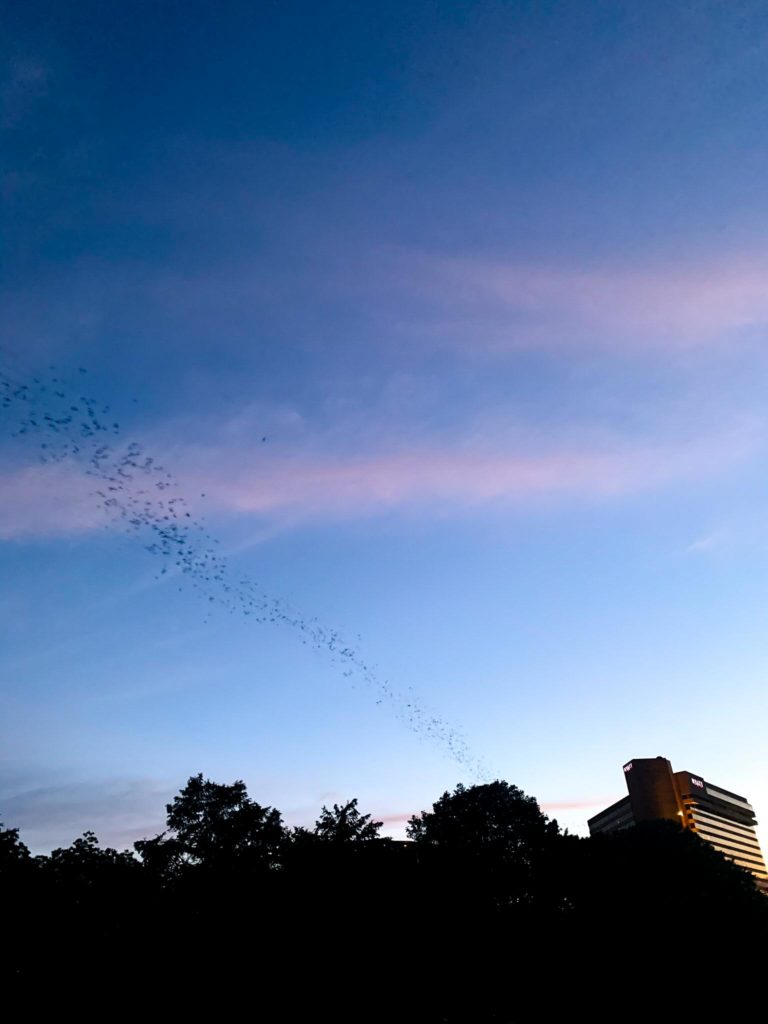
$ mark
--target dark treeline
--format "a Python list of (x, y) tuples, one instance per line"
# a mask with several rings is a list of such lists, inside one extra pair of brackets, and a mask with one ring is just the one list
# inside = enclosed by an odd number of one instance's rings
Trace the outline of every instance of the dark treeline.
[(698, 986), (715, 982), (706, 968), (717, 955), (718, 970), (749, 971), (753, 955), (764, 958), (768, 934), (768, 901), (758, 893), (751, 877), (698, 838), (669, 822), (649, 823), (608, 838), (584, 839), (563, 833), (530, 796), (504, 782), (456, 788), (408, 823), (409, 843), (380, 838), (380, 824), (358, 810), (357, 800), (323, 809), (314, 828), (286, 828), (278, 811), (251, 800), (243, 782), (225, 786), (194, 776), (167, 808), (167, 831), (135, 844), (135, 852), (101, 848), (92, 832), (47, 856), (31, 857), (15, 829), (0, 830), (0, 877), (5, 937), (4, 982), (32, 996), (42, 987), (78, 995), (107, 991), (115, 998), (164, 996), (180, 1011), (212, 1004), (226, 1017), (245, 998), (251, 1020), (505, 1021), (538, 1019), (543, 1007), (580, 1006), (663, 987), (663, 1000), (688, 998), (692, 977)]

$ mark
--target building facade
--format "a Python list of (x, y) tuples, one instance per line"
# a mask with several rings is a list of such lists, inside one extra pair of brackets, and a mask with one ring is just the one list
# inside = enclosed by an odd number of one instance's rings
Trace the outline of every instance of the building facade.
[(588, 820), (591, 836), (630, 827), (640, 821), (663, 819), (674, 820), (697, 834), (737, 864), (753, 874), (760, 889), (768, 894), (768, 872), (756, 834), (756, 821), (753, 808), (745, 798), (706, 781), (701, 775), (685, 771), (673, 772), (670, 762), (663, 757), (635, 759), (622, 766), (629, 794)]

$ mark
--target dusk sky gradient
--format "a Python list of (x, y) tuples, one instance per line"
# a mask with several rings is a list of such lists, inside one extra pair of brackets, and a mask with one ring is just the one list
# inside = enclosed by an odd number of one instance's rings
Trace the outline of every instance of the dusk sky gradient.
[[(766, 724), (768, 629), (768, 11), (764, 2), (356, 3), (57, 3), (28, 0), (6, 4), (0, 87), (3, 137), (0, 368), (26, 379), (50, 370), (112, 407), (122, 435), (162, 461), (235, 570), (306, 618), (342, 632), (378, 676), (455, 728), (490, 774), (520, 786), (569, 829), (585, 833), (587, 817), (625, 793), (621, 764), (658, 754), (752, 800), (768, 847)], [(35, 446), (11, 435), (13, 410), (0, 411), (0, 612), (2, 616), (0, 818), (38, 852), (69, 843), (86, 828), (119, 847), (162, 829), (164, 805), (194, 772), (224, 783), (243, 777), (254, 800), (280, 808), (289, 824), (313, 823), (322, 804), (356, 797), (391, 833), (457, 783), (479, 781), (450, 751), (287, 625), (256, 624), (200, 597), (179, 578), (157, 580), (156, 559), (106, 518), (81, 463), (41, 464)]]

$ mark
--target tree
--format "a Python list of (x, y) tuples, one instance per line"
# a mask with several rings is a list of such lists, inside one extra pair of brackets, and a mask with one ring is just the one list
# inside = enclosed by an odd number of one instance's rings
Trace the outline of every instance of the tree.
[(141, 864), (129, 850), (120, 852), (111, 847), (101, 848), (95, 833), (87, 831), (68, 847), (54, 849), (48, 857), (41, 856), (36, 859), (41, 870), (54, 887), (60, 898), (78, 903), (91, 901), (105, 906), (116, 900), (123, 902), (130, 899), (130, 895), (141, 883)]
[(412, 817), (406, 829), (408, 835), (414, 842), (478, 853), (486, 853), (506, 861), (528, 861), (560, 834), (556, 820), (551, 821), (542, 813), (536, 800), (513, 785), (498, 780), (491, 783), (466, 787), (460, 783), (452, 794), (445, 792), (433, 806), (432, 812), (422, 811), (420, 816)]
[(268, 864), (273, 862), (285, 834), (280, 813), (275, 809), (262, 806), (249, 798), (244, 782), (239, 780), (230, 785), (219, 784), (204, 779), (202, 773), (189, 778), (187, 784), (166, 808), (168, 830), (153, 839), (136, 842), (135, 848), (146, 863), (163, 871), (174, 871), (185, 865), (217, 866), (236, 862), (242, 865)]
[(367, 842), (378, 840), (382, 822), (371, 821), (371, 814), (361, 815), (357, 808), (358, 799), (354, 798), (343, 805), (334, 804), (331, 812), (324, 805), (315, 826), (314, 833), (323, 841), (338, 844), (353, 842)]
[(554, 865), (561, 839), (558, 825), (542, 813), (536, 800), (508, 782), (497, 780), (491, 783), (466, 787), (460, 783), (452, 793), (445, 792), (429, 811), (410, 819), (406, 832), (416, 845), (432, 904), (429, 913), (465, 921), (467, 928), (491, 927), (489, 923), (500, 912), (519, 912), (525, 907), (556, 907), (562, 903)]
[(119, 852), (111, 847), (101, 848), (95, 834), (91, 831), (86, 831), (83, 835), (74, 841), (70, 847), (54, 849), (46, 860), (51, 870), (66, 877), (77, 878), (90, 884), (101, 875), (107, 872), (126, 870), (133, 870), (138, 867), (138, 863), (129, 851)]
[(31, 859), (29, 851), (25, 844), (19, 841), (19, 828), (4, 829), (0, 822), (0, 872), (6, 872), (28, 865)]

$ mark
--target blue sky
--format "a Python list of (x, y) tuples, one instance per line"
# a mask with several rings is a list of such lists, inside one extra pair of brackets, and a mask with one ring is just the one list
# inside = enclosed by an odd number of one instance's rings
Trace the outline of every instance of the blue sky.
[[(488, 772), (522, 786), (572, 829), (623, 792), (622, 762), (657, 754), (745, 795), (768, 817), (764, 714), (768, 572), (766, 417), (768, 282), (766, 159), (768, 13), (762, 3), (211, 4), (29, 4), (12, 4), (2, 52), (3, 199), (2, 368), (17, 380), (57, 378), (112, 408), (122, 445), (135, 442), (170, 469), (193, 519), (215, 537), (231, 568), (301, 618), (340, 632), (370, 673), (367, 684), (297, 629), (230, 614), (222, 591), (210, 602), (177, 576), (158, 578), (158, 560), (103, 512), (82, 453), (55, 465), (40, 463), (40, 437), (12, 437), (19, 404), (0, 412), (0, 606), (3, 624), (1, 816), (39, 850), (70, 841), (85, 827), (120, 845), (160, 828), (164, 803), (196, 771), (222, 782), (244, 777), (254, 798), (280, 808), (291, 823), (314, 821), (322, 803), (355, 796), (392, 829), (460, 781), (476, 781), (468, 759), (455, 760), (445, 736), (460, 735)], [(407, 704), (442, 723), (431, 734)]]

